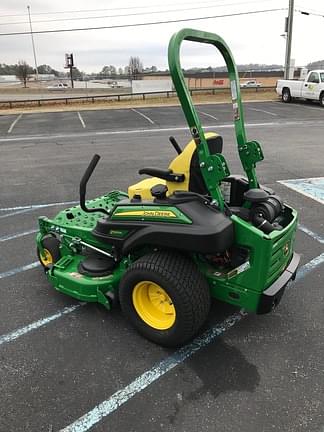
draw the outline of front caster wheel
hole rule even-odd
[[[47,269],[61,258],[60,247],[59,249],[60,243],[60,242],[56,237],[52,236],[47,236],[42,240],[43,250],[42,254],[38,247],[37,250],[37,255],[40,262],[44,269],[47,270]]]
[[[193,338],[206,320],[210,306],[210,297],[208,284],[193,262],[188,258],[176,253],[165,251],[160,251],[142,257],[130,266],[120,282],[119,295],[121,307],[124,314],[134,327],[146,338],[158,344],[169,347],[173,347],[181,345]]]

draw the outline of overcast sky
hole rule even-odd
[[[145,67],[155,65],[159,68],[167,68],[167,48],[169,39],[173,33],[184,27],[190,27],[216,33],[223,37],[231,49],[238,64],[252,63],[283,64],[285,52],[284,21],[287,11],[283,11],[215,18],[204,20],[135,27],[34,35],[38,64],[48,64],[59,70],[63,70],[65,52],[74,52],[77,68],[87,72],[99,72],[104,65],[114,65],[118,67],[127,65],[130,56],[139,56]],[[21,0],[0,0],[0,33],[21,32],[29,30],[27,4],[31,7],[33,30],[65,29],[72,28],[105,26],[202,17],[279,8],[288,8],[288,0],[203,0],[198,2],[193,0],[140,0],[134,1],[122,0],[57,0],[53,1],[39,0],[32,0],[28,3]],[[296,65],[302,66],[311,61],[324,59],[322,47],[324,38],[324,17],[315,15],[305,16],[296,11],[294,17],[292,56],[296,61]],[[34,65],[30,34],[29,35],[0,36],[0,63],[12,64],[22,59]],[[225,64],[215,49],[187,42],[182,51],[182,66],[186,68],[198,66],[219,66]],[[295,0],[295,9],[324,15],[324,0]]]

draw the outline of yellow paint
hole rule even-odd
[[[154,186],[158,184],[166,184],[168,188],[168,192],[167,195],[171,195],[174,191],[178,190],[189,191],[190,173],[190,167],[191,161],[194,151],[196,147],[194,140],[191,140],[186,146],[180,155],[176,156],[171,162],[168,168],[172,170],[175,173],[184,174],[185,178],[184,182],[179,183],[175,182],[171,182],[160,179],[156,177],[147,178],[133,185],[128,188],[128,193],[130,200],[136,194],[141,196],[142,200],[152,200],[153,198],[151,194],[150,189]],[[213,132],[205,133],[205,138],[208,138],[219,135]]]
[[[132,299],[134,307],[137,313],[142,320],[151,327],[158,330],[166,330],[170,328],[174,325],[176,317],[176,312],[171,298],[163,288],[157,284],[151,281],[141,281],[135,285],[132,295]]]
[[[160,179],[155,177],[151,177],[143,180],[133,185],[129,186],[128,191],[129,198],[131,199],[136,195],[140,195],[143,201],[144,200],[152,200],[153,198],[151,194],[150,190],[154,185],[159,184],[166,184],[165,180]]]

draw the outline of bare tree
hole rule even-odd
[[[143,70],[143,65],[139,57],[130,57],[129,62],[128,69],[129,67],[129,74],[130,78],[134,80],[138,79],[138,74],[142,72]]]
[[[26,61],[22,60],[19,60],[17,65],[16,68],[16,77],[24,84],[24,88],[26,88],[27,81],[29,80],[33,71],[33,69],[28,65]]]

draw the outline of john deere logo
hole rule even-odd
[[[285,256],[287,256],[289,252],[289,243],[286,243],[283,248],[283,252]]]
[[[127,217],[147,217],[156,218],[154,217],[161,218],[176,218],[176,213],[175,215],[172,211],[162,210],[139,210],[135,211],[124,211],[114,213],[114,216]]]
[[[173,212],[169,211],[151,210],[146,210],[143,215],[149,217],[176,217],[176,216]]]

